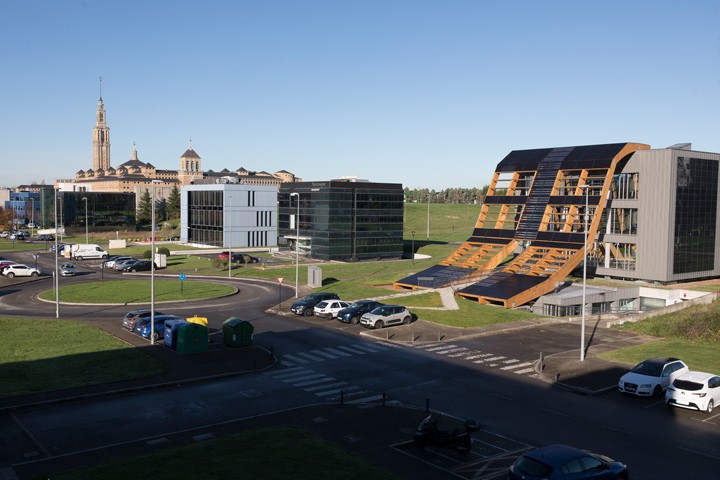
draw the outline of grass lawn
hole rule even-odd
[[[116,303],[120,304],[151,303],[150,292],[150,277],[141,279],[115,279],[98,282],[91,282],[60,287],[59,296],[60,302],[81,303]],[[156,302],[199,299],[217,297],[237,293],[237,288],[227,285],[198,281],[185,281],[156,278],[154,284],[154,296]],[[38,295],[42,300],[55,301],[55,289],[42,292]]]
[[[154,358],[97,328],[83,323],[65,320],[22,318],[0,318],[0,328],[3,346],[0,350],[0,396],[6,397],[52,390],[113,382],[154,375],[165,371],[165,366]]]
[[[335,479],[360,480],[389,480],[397,477],[391,473],[353,456],[337,447],[314,436],[295,426],[280,426],[272,428],[252,430],[219,439],[214,439],[175,449],[161,451],[143,456],[109,462],[105,464],[52,475],[54,480],[120,480],[146,478],[157,480],[175,480],[179,478],[191,478],[195,480],[214,480],[220,478],[239,478],[273,480],[282,480],[291,478],[295,480]]]

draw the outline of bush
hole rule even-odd
[[[162,246],[164,247],[160,247],[157,249],[157,253],[168,256],[170,255],[170,250],[166,247]]]
[[[145,250],[142,255],[143,258],[146,259],[151,259],[152,257],[152,255],[151,250]]]

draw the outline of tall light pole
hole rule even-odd
[[[228,218],[228,278],[231,278],[232,249],[232,222],[231,203],[232,197],[231,194],[228,198],[228,210],[227,214]]]
[[[54,249],[55,257],[55,267],[54,276],[55,292],[56,314],[56,318],[59,318],[59,288],[58,261],[58,232],[58,190],[54,188],[54,205],[55,227],[55,234],[54,239],[55,251]]]
[[[300,202],[300,196],[298,192],[294,192],[290,194],[290,197],[296,197],[297,207],[297,211],[295,220],[296,232],[295,250],[296,256],[296,261],[295,284],[295,297],[298,298],[299,272],[299,224]]]
[[[85,215],[86,244],[90,243],[89,242],[88,227],[88,198],[86,197],[82,197],[82,199],[85,203],[86,217]]]
[[[588,199],[589,185],[586,184],[579,187],[585,191],[584,234],[584,238],[583,273],[582,303],[581,320],[581,331],[580,360],[585,361],[585,332],[586,310],[585,304],[586,302],[586,290],[587,268],[587,254],[588,232],[588,218],[589,214],[588,210],[589,204]]]
[[[156,233],[155,228],[155,184],[160,183],[160,180],[151,180],[151,186],[152,190],[151,195],[151,304],[150,327],[150,337],[151,345],[154,345],[154,337],[155,333],[154,324],[155,313],[154,308],[154,286],[155,264],[155,237]]]
[[[428,195],[427,214],[427,223],[426,240],[429,240],[430,226],[430,195],[428,191]]]

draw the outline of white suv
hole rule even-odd
[[[11,264],[6,267],[3,271],[3,275],[9,278],[12,278],[16,276],[26,276],[37,277],[41,273],[39,269],[33,268],[23,264]]]
[[[405,306],[391,305],[384,305],[374,309],[370,312],[363,314],[360,320],[360,324],[369,328],[381,329],[385,326],[401,324],[409,324],[412,320],[412,316]]]

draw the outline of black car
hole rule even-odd
[[[372,300],[359,300],[354,302],[349,306],[339,311],[337,316],[337,320],[342,322],[355,324],[359,323],[360,317],[365,313],[369,312],[378,307],[383,305],[383,303]]]
[[[323,293],[316,293],[310,294],[295,302],[291,306],[291,311],[298,315],[312,316],[314,307],[320,302],[324,300],[339,299],[338,294],[325,292]]]
[[[153,263],[149,260],[138,260],[123,267],[123,271],[126,272],[151,271],[153,268]],[[154,267],[157,269],[157,266]]]

